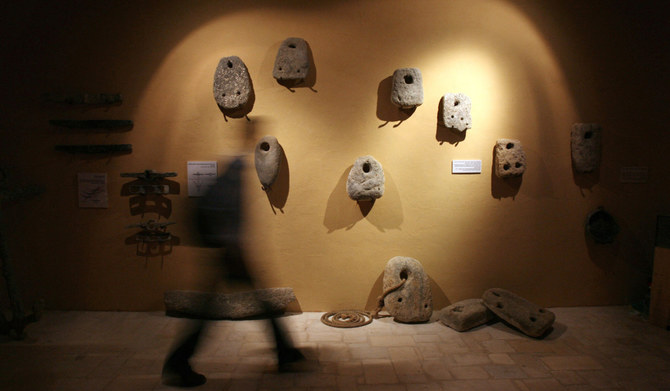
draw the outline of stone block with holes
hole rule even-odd
[[[268,190],[275,181],[279,174],[281,159],[283,154],[283,150],[275,136],[265,136],[256,143],[254,160],[256,171],[264,190]]]
[[[462,93],[446,93],[441,100],[441,106],[439,111],[441,114],[441,124],[446,127],[457,130],[461,132],[471,128],[472,121],[471,116],[471,101],[469,97]]]
[[[422,76],[420,70],[417,68],[400,68],[395,70],[392,79],[392,83],[391,100],[393,104],[401,108],[406,109],[415,108],[423,103],[423,95]]]
[[[385,188],[385,179],[383,169],[380,163],[371,156],[368,155],[357,158],[349,173],[347,181],[347,191],[350,198],[357,201],[371,201],[379,198],[383,196]]]
[[[511,139],[500,139],[496,141],[494,159],[495,175],[501,178],[520,176],[525,172],[526,166],[526,156],[521,143],[519,140]]]
[[[247,68],[243,61],[237,56],[222,57],[216,69],[214,78],[213,89],[214,97],[218,105],[225,110],[232,110],[241,108],[248,104],[253,94],[253,89],[250,76]]]
[[[571,153],[573,166],[576,172],[583,173],[593,172],[599,167],[601,151],[601,136],[602,130],[600,124],[590,123],[576,123],[572,125],[571,136]]]
[[[301,38],[290,37],[284,40],[279,47],[275,60],[273,72],[273,77],[278,80],[298,81],[303,80],[308,76],[310,69],[309,49],[305,40]]]
[[[383,283],[383,291],[385,292],[394,287],[401,286],[389,293],[384,298],[384,307],[397,322],[410,323],[424,322],[429,320],[433,312],[432,301],[432,296],[429,279],[420,262],[415,259],[408,257],[397,256],[389,260],[384,270]]]
[[[544,336],[554,323],[555,319],[555,314],[547,309],[542,308],[511,292],[500,288],[493,288],[486,291],[483,295],[483,301],[485,305],[501,319],[518,329],[526,335],[537,338]]]
[[[453,304],[443,309],[440,315],[440,321],[444,324],[458,331],[465,331],[487,323],[497,318],[495,314],[484,305],[483,299],[478,298],[476,299],[466,299]]]

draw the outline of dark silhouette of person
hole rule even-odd
[[[241,158],[236,158],[229,166],[226,172],[218,178],[215,184],[210,187],[204,196],[199,199],[196,214],[196,225],[203,246],[223,249],[222,266],[223,272],[221,278],[225,281],[245,283],[253,286],[253,280],[245,261],[241,245],[242,202],[242,172],[245,166]],[[176,345],[166,358],[162,372],[162,382],[167,385],[182,387],[192,387],[204,384],[206,380],[205,376],[194,371],[189,362],[197,348],[205,326],[205,320],[199,319],[177,339]],[[274,337],[279,371],[291,370],[289,364],[306,359],[302,353],[294,347],[276,318],[271,316],[269,304],[257,299],[266,310]]]

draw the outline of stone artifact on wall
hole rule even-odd
[[[383,169],[380,163],[371,156],[367,155],[358,157],[349,173],[347,181],[347,191],[351,199],[358,201],[372,201],[383,196],[385,188],[384,189],[385,179]]]
[[[417,107],[423,103],[423,95],[422,76],[420,70],[417,68],[400,68],[394,71],[392,81],[391,101],[394,105],[404,109],[409,109]]]
[[[586,232],[596,243],[603,244],[608,244],[614,242],[619,232],[619,227],[612,215],[607,212],[601,207],[587,215],[585,227]]]
[[[246,115],[250,110],[249,106],[253,99],[253,89],[250,76],[247,68],[243,61],[237,56],[221,57],[215,72],[213,86],[213,92],[215,100],[222,111],[232,113],[239,111],[241,116]]]
[[[590,123],[576,123],[572,125],[571,136],[571,153],[573,166],[576,172],[583,173],[587,173],[595,171],[600,165],[601,148],[602,130],[600,124]]]
[[[487,323],[497,318],[496,315],[484,305],[483,299],[466,299],[451,305],[443,309],[440,316],[440,321],[444,324],[458,331],[465,331]]]
[[[283,150],[277,139],[273,136],[265,136],[260,139],[255,148],[255,157],[254,159],[256,171],[264,190],[268,190],[278,177]]]
[[[499,288],[493,288],[486,291],[483,295],[484,304],[499,317],[509,324],[515,327],[525,334],[532,337],[538,338],[543,336],[551,327],[555,320],[555,314],[548,310],[540,307],[509,291]]]
[[[291,37],[284,40],[281,44],[276,56],[273,72],[273,77],[279,81],[285,81],[298,82],[306,79],[309,74],[310,70],[309,48],[305,40],[301,38]]]
[[[429,320],[433,312],[432,301],[432,296],[429,279],[422,266],[416,259],[406,257],[398,256],[389,260],[384,270],[383,283],[383,291],[392,290],[384,298],[384,306],[391,316],[398,322],[409,323],[424,322]],[[393,287],[398,287],[394,291]]]
[[[471,116],[471,101],[469,97],[462,93],[448,93],[443,96],[441,102],[442,106],[439,110],[441,114],[441,122],[445,127],[457,130],[461,132],[471,128],[472,121]]]
[[[526,169],[526,155],[519,140],[511,139],[500,139],[496,141],[494,162],[495,172],[498,177],[503,178],[519,176],[523,175]]]

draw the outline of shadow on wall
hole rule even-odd
[[[390,122],[398,121],[399,122],[392,127],[397,127],[405,120],[412,116],[416,109],[416,107],[408,109],[400,109],[391,102],[391,96],[393,80],[393,76],[389,76],[379,83],[377,94],[377,117],[381,120],[385,122],[378,126],[380,128],[385,126]]]
[[[350,230],[361,220],[366,219],[377,228],[381,233],[388,229],[399,229],[403,221],[403,214],[399,194],[392,178],[387,171],[384,172],[385,180],[385,189],[384,196],[374,202],[356,202],[348,197],[346,186],[349,173],[353,166],[349,166],[341,175],[328,200],[323,223],[330,233],[340,229]]]
[[[433,306],[433,313],[438,311],[451,304],[451,303],[444,292],[429,275]],[[376,309],[378,305],[378,301],[383,291],[383,280],[384,272],[382,271],[374,283],[371,289],[364,309],[371,311]]]
[[[288,161],[286,155],[286,151],[284,148],[284,153],[281,154],[281,158],[279,172],[275,183],[266,192],[270,205],[274,214],[277,214],[275,208],[279,210],[282,214],[284,213],[283,209],[286,204],[289,192],[290,182],[290,174]]]

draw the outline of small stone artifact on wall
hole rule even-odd
[[[214,77],[213,90],[214,97],[218,105],[226,115],[242,117],[250,112],[254,97],[254,93],[249,73],[247,68],[243,61],[237,56],[222,57],[216,69]]]
[[[383,291],[392,290],[384,298],[384,306],[390,314],[397,322],[409,323],[424,322],[429,320],[433,312],[432,303],[432,296],[429,279],[422,266],[416,259],[406,257],[398,256],[389,260],[384,270],[383,283]],[[393,290],[394,286],[398,288]]]
[[[499,288],[492,288],[483,293],[483,298],[484,304],[499,317],[525,334],[532,337],[538,338],[543,336],[551,327],[555,320],[555,314],[548,310],[540,307],[509,291]]]
[[[588,214],[587,219],[586,218],[585,228],[586,232],[596,243],[603,244],[608,244],[614,242],[619,232],[619,227],[612,215],[607,212],[601,207]]]
[[[526,166],[526,155],[519,140],[509,139],[500,139],[496,141],[495,152],[494,166],[496,175],[501,178],[520,176],[525,172]]]
[[[442,106],[439,110],[441,114],[441,122],[445,127],[457,130],[461,132],[471,128],[472,121],[471,116],[471,101],[469,97],[462,93],[448,93],[443,96],[441,102]]]
[[[283,150],[277,139],[273,136],[265,136],[260,139],[255,148],[255,166],[258,177],[263,187],[263,190],[267,191],[277,178],[279,173],[281,159],[283,154]]]
[[[295,83],[305,80],[309,74],[310,70],[309,50],[305,39],[292,37],[284,40],[281,44],[276,56],[273,72],[273,77],[279,81],[290,81]]]
[[[602,130],[600,124],[590,123],[576,123],[572,125],[571,136],[571,153],[573,166],[576,172],[583,173],[587,173],[595,171],[599,166],[600,162],[601,148],[601,136]]]
[[[391,100],[394,105],[404,109],[409,109],[417,107],[423,103],[423,95],[422,76],[420,70],[417,68],[400,68],[394,71],[392,82]]]
[[[440,321],[444,324],[458,331],[465,331],[487,323],[497,318],[495,314],[484,305],[483,299],[467,299],[453,304],[443,309],[440,316]]]
[[[347,191],[351,199],[358,201],[372,201],[383,196],[385,179],[383,169],[380,163],[371,156],[367,155],[358,158],[355,162],[349,173],[347,183]]]

